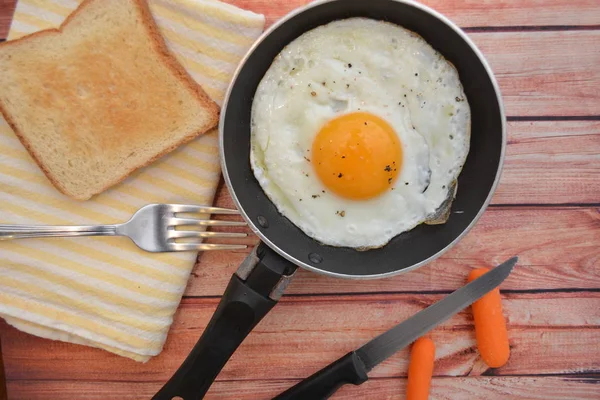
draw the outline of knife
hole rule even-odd
[[[273,400],[303,400],[308,399],[315,400],[328,398],[338,389],[345,384],[359,385],[368,380],[367,373],[377,365],[471,304],[501,284],[511,272],[517,261],[518,257],[513,257],[470,283],[452,293],[440,301],[430,306],[373,339],[358,349],[349,353],[277,396]]]

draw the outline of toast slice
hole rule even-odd
[[[76,199],[85,200],[126,178],[131,173],[217,125],[219,108],[193,80],[169,51],[144,0],[85,0],[65,21],[60,28],[41,31],[16,40],[0,44],[0,110],[16,134],[49,179],[61,192]]]

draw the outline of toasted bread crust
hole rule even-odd
[[[87,200],[94,196],[123,181],[135,171],[141,168],[145,167],[184,144],[215,127],[218,122],[220,109],[218,105],[205,93],[201,86],[197,84],[168,48],[162,35],[152,15],[146,0],[130,0],[137,8],[144,22],[144,26],[150,38],[156,52],[162,61],[177,78],[195,97],[209,113],[210,117],[207,123],[198,132],[192,132],[184,137],[178,142],[168,147],[144,163],[133,167],[120,176],[110,181],[100,189],[96,190],[87,196],[79,196],[69,191],[49,170],[41,160],[40,156],[33,148],[23,133],[18,128],[0,97],[0,112],[3,116],[19,140],[51,183],[62,193],[77,200]],[[52,28],[32,33],[11,41],[0,43],[0,48],[10,46],[41,37],[56,34],[62,34],[64,29],[80,13],[84,12],[87,6],[97,0],[84,0],[63,22],[58,28]]]

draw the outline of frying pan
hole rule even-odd
[[[220,147],[223,175],[232,197],[245,220],[261,241],[233,276],[217,309],[201,338],[180,368],[157,394],[154,399],[171,399],[176,396],[189,400],[202,398],[230,356],[253,328],[276,303],[298,267],[335,277],[359,279],[387,277],[414,269],[438,257],[453,246],[475,223],[488,205],[500,177],[506,141],[505,118],[499,89],[490,68],[479,50],[461,30],[442,15],[420,4],[404,0],[328,0],[312,3],[289,14],[266,31],[250,50],[241,63],[229,88],[220,119]],[[250,165],[250,122],[253,97],[259,83],[276,56],[285,46],[306,31],[335,20],[361,16],[395,23],[419,34],[457,68],[471,108],[471,145],[468,157],[458,180],[458,189],[448,222],[440,225],[421,225],[394,238],[382,248],[364,251],[324,245],[309,237],[282,215],[268,198],[255,178]]]

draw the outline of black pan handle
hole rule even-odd
[[[327,399],[341,387],[346,384],[360,385],[368,379],[366,368],[355,352],[350,352],[343,357],[332,363],[274,398],[273,400],[303,400],[307,399],[316,400]]]
[[[244,261],[240,267],[232,277],[222,298],[213,316],[201,337],[181,366],[170,379],[153,398],[153,400],[170,400],[177,396],[185,400],[197,400],[202,399],[221,370],[234,352],[250,332],[275,305],[295,272],[296,266],[285,260],[261,242]]]

